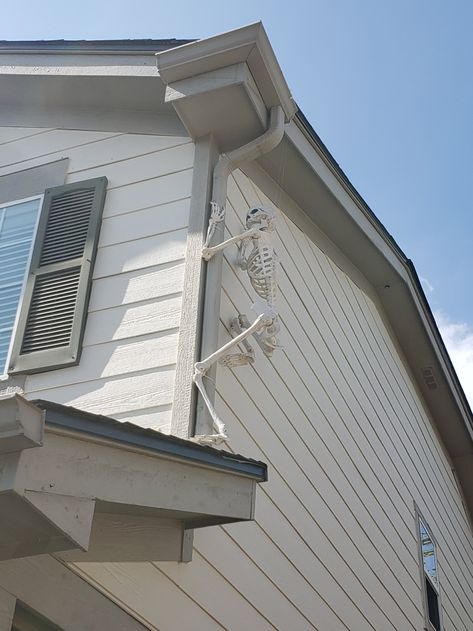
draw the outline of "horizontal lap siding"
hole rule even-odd
[[[260,488],[257,521],[270,544],[279,546],[320,597],[313,602],[313,615],[324,621],[323,629],[333,622],[319,602],[332,608],[341,619],[339,628],[416,629],[423,625],[413,501],[418,504],[438,539],[445,629],[473,629],[473,543],[467,519],[448,461],[416,389],[373,301],[284,215],[278,212],[277,252],[280,259],[278,304],[281,316],[281,349],[268,361],[257,348],[255,366],[231,370],[219,368],[217,382],[219,411],[226,422],[233,450],[260,458],[270,463],[269,482]],[[220,342],[228,341],[228,322],[239,311],[250,314],[255,296],[244,273],[235,270],[235,251],[227,250],[224,264]],[[245,212],[252,205],[273,205],[246,177],[239,173],[229,181],[227,237],[242,231]],[[263,566],[262,545],[252,548],[252,535],[245,526],[233,526],[245,550],[252,549],[255,564]],[[308,615],[294,595],[290,605]],[[288,523],[286,535],[278,539],[278,528]],[[278,517],[269,506],[277,507]]]
[[[28,376],[26,386],[28,397],[48,399],[169,432],[179,324],[193,161],[193,145],[188,138],[66,130],[2,128],[0,132],[0,176],[63,158],[69,158],[67,183],[103,176],[108,177],[108,187],[81,360],[79,366]]]
[[[359,631],[363,629],[407,631],[424,628],[413,501],[417,502],[438,538],[445,631],[472,629],[472,539],[450,466],[404,364],[373,301],[279,210],[276,249],[280,258],[278,306],[280,312],[282,348],[269,361],[255,345],[256,364],[231,370],[219,366],[217,374],[217,408],[227,427],[233,451],[264,460],[269,466],[269,481],[258,488],[255,522],[196,530],[193,561],[188,564],[141,564],[132,570],[120,564],[104,578],[102,569],[87,567],[88,576],[101,581],[121,600],[156,628],[177,631],[183,628],[183,619],[169,619],[167,610],[144,611],[139,595],[153,579],[157,592],[165,579],[172,609],[185,604],[186,624],[199,631],[218,625],[220,629]],[[239,312],[250,314],[255,295],[245,274],[235,269],[235,248],[225,251],[219,343],[229,341],[228,322]],[[226,227],[227,237],[240,233],[248,206],[271,203],[240,173],[229,181]],[[120,572],[130,582],[126,593]]]
[[[219,367],[217,378],[217,407],[226,424],[234,451],[268,462],[270,480],[257,491],[256,522],[196,530],[194,560],[190,563],[91,564],[79,569],[152,628],[164,631],[223,629],[353,631],[364,629],[407,631],[422,628],[423,622],[413,502],[417,503],[438,539],[445,631],[473,629],[473,540],[451,468],[416,388],[373,300],[288,218],[278,211],[276,247],[281,263],[278,276],[282,347],[269,361],[255,344],[256,364],[232,370]],[[29,396],[58,401],[146,426],[169,430],[182,289],[193,154],[193,146],[184,139],[117,134],[10,129],[0,136],[0,174],[69,156],[69,182],[106,174],[109,183],[81,365],[27,378]],[[225,252],[221,309],[220,342],[229,340],[228,323],[238,311],[250,315],[255,296],[245,273],[235,270],[235,248]],[[228,181],[227,237],[241,232],[248,206],[272,203],[239,172]]]

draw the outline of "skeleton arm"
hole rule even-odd
[[[204,260],[208,261],[218,252],[223,250],[227,247],[232,244],[239,244],[243,241],[252,238],[258,238],[260,233],[260,228],[255,227],[248,230],[240,234],[230,238],[223,242],[213,247],[204,246],[202,250],[202,256]]]

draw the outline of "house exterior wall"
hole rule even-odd
[[[221,408],[235,450],[256,455],[270,462],[269,482],[260,489],[257,519],[267,546],[279,546],[311,583],[314,590],[341,618],[334,628],[371,628],[419,629],[423,624],[414,501],[429,524],[437,539],[445,629],[468,629],[473,626],[472,532],[450,465],[401,354],[391,337],[372,292],[364,291],[324,253],[324,242],[313,242],[283,214],[278,212],[278,234],[275,246],[280,258],[278,305],[281,315],[283,349],[268,362],[258,350],[254,367],[219,371],[217,386]],[[234,253],[226,254],[222,295],[221,342],[228,340],[226,327],[236,311],[248,312],[255,297],[245,274],[233,267]],[[246,177],[239,173],[229,184],[229,210],[226,224],[231,235],[241,231],[247,208],[256,205],[275,207]],[[313,623],[327,629],[322,605],[313,609]],[[264,570],[263,543],[254,547],[253,558]],[[291,580],[295,595],[301,593]]]
[[[255,344],[256,364],[232,370],[220,367],[217,374],[217,408],[227,426],[233,450],[269,463],[269,480],[258,492],[255,522],[196,530],[192,563],[77,564],[75,569],[139,619],[159,630],[206,629],[304,630],[421,629],[423,616],[414,501],[437,538],[440,582],[445,631],[473,629],[473,537],[451,466],[404,360],[369,286],[316,231],[308,237],[240,171],[228,181],[227,237],[241,232],[248,207],[255,205],[271,206],[277,214],[276,249],[280,259],[278,304],[281,316],[281,349],[268,361]],[[79,366],[27,376],[25,390],[30,399],[42,398],[169,432],[170,425],[195,145],[184,137],[30,128],[0,128],[0,176],[68,157],[67,183],[105,175],[109,181],[81,361]],[[250,314],[255,295],[245,274],[235,268],[235,248],[225,251],[221,305],[220,342],[228,341],[228,322],[239,312]]]
[[[104,176],[109,180],[81,360],[78,366],[27,376],[25,394],[32,399],[42,398],[169,432],[182,293],[183,273],[192,178],[194,146],[189,138],[183,137],[89,131],[2,127],[0,131],[0,175],[5,175],[65,157],[69,158],[66,183]]]
[[[309,238],[240,171],[228,180],[227,237],[241,232],[248,207],[264,204],[274,208],[278,214],[276,248],[280,259],[278,304],[281,317],[281,349],[268,361],[255,344],[256,364],[232,370],[219,367],[217,375],[217,408],[228,428],[231,449],[268,462],[270,480],[258,490],[255,522],[196,530],[193,561],[188,564],[162,563],[130,564],[77,564],[77,569],[135,615],[156,629],[252,629],[307,630],[422,629],[424,623],[414,501],[437,539],[440,582],[445,631],[469,631],[473,625],[473,537],[450,464],[401,353],[391,336],[373,292],[348,265],[337,266],[333,243],[329,249],[323,239]],[[235,248],[225,251],[221,309],[220,342],[228,341],[228,322],[239,312],[250,314],[255,296],[244,273],[235,268]]]

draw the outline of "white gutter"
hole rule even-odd
[[[206,247],[213,247],[220,244],[224,239],[224,224],[228,177],[235,170],[245,163],[252,161],[275,148],[282,140],[284,133],[284,113],[281,106],[271,107],[269,125],[267,130],[260,136],[246,144],[226,154],[221,154],[214,169],[211,202],[212,213],[209,224],[209,230],[206,243]],[[222,268],[223,252],[218,252],[207,264],[203,307],[200,358],[207,358],[217,351],[222,277]],[[219,436],[210,433],[213,423],[205,401],[200,396],[197,405],[194,433],[196,438],[201,442],[218,442]],[[209,400],[214,404],[215,396],[215,366],[206,373],[208,378],[206,388]],[[220,440],[225,436],[221,435]]]

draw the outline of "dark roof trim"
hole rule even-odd
[[[355,188],[347,176],[335,160],[328,149],[300,109],[296,112],[296,117],[318,148],[324,159],[330,166],[349,193],[377,230],[387,242],[404,265],[417,292],[421,302],[432,332],[436,340],[448,371],[452,379],[467,416],[470,428],[473,428],[473,413],[446,348],[417,273],[413,263],[404,253],[393,237],[388,231]]]
[[[13,41],[0,40],[0,52],[32,53],[53,52],[70,54],[75,53],[112,53],[135,54],[145,53],[146,54],[152,54],[180,46],[196,40],[190,39],[119,39],[117,40],[61,40]]]
[[[410,273],[410,277],[418,292],[420,298],[427,318],[444,360],[450,373],[450,375],[456,386],[457,392],[467,413],[471,429],[473,429],[473,412],[464,391],[452,362],[442,336],[440,332],[429,303],[412,260],[406,258],[405,263]]]
[[[303,113],[299,108],[296,113],[296,117],[318,147],[321,153],[326,161],[336,173],[338,177],[343,183],[348,191],[378,230],[389,243],[398,256],[404,261],[408,260],[406,256],[391,234],[388,231],[355,188],[345,173],[332,155],[329,150]]]
[[[174,436],[163,434],[155,430],[142,428],[129,422],[123,423],[105,416],[92,414],[75,408],[43,400],[36,400],[31,402],[46,412],[45,417],[46,426],[62,428],[86,435],[133,447],[149,450],[162,455],[180,459],[250,477],[260,482],[267,480],[267,464],[239,455],[197,444]]]

